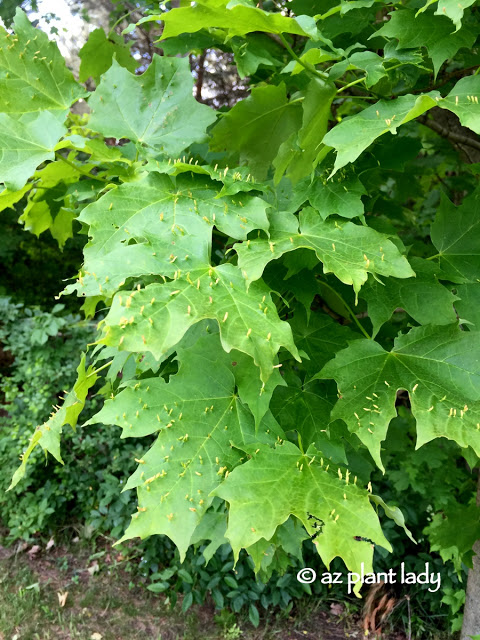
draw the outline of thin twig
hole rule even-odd
[[[317,77],[323,80],[328,79],[328,75],[324,73],[319,71],[314,67],[308,63],[304,62],[294,51],[290,46],[288,42],[285,37],[281,34],[278,35],[283,44],[294,60],[295,60],[308,71]]]
[[[372,338],[367,332],[360,322],[355,314],[351,308],[341,295],[332,287],[329,284],[322,280],[322,284],[333,292],[341,301],[349,313],[352,319],[361,331],[365,337],[371,340]]]
[[[74,169],[79,173],[89,178],[107,183],[111,181],[97,175],[93,175],[66,159],[65,157],[58,153],[55,154],[56,159],[60,160],[67,164]]]
[[[412,631],[411,626],[411,616],[410,597],[406,596],[407,603],[408,619],[408,635],[407,640],[411,640],[411,635]]]

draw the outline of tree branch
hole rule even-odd
[[[195,97],[197,101],[202,102],[202,89],[204,77],[205,64],[206,56],[206,50],[204,50],[197,60],[198,69],[197,74],[197,78],[195,86]]]
[[[430,118],[426,114],[419,117],[418,121],[422,124],[433,130],[441,136],[448,139],[457,144],[468,146],[480,151],[480,141],[479,139],[452,130],[443,126],[435,120]]]

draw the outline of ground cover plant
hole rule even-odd
[[[81,271],[62,293],[81,297],[86,318],[98,318],[98,333],[78,357],[78,379],[51,417],[35,429],[10,486],[17,488],[38,445],[62,463],[61,438],[65,424],[75,428],[89,392],[96,386],[105,404],[84,424],[148,442],[123,490],[136,489],[139,505],[120,541],[162,534],[174,541],[182,560],[191,545],[206,540],[206,558],[228,541],[235,561],[245,549],[258,573],[285,569],[309,536],[318,552],[318,569],[339,558],[351,573],[372,572],[374,550],[388,558],[392,543],[412,539],[397,495],[390,501],[389,483],[415,487],[428,499],[418,505],[432,519],[426,530],[431,546],[460,573],[471,566],[462,636],[479,634],[480,571],[473,550],[480,535],[473,477],[480,453],[479,234],[480,224],[478,176],[480,119],[478,63],[478,9],[474,3],[353,1],[297,0],[284,3],[202,0],[177,7],[144,7],[144,19],[125,27],[125,37],[139,29],[160,29],[159,51],[144,66],[130,56],[128,43],[94,31],[81,53],[80,83],[74,79],[55,45],[18,10],[12,27],[0,36],[0,209],[23,203],[20,221],[35,234],[50,233],[62,248],[76,230],[88,235]],[[215,111],[203,83],[203,66],[191,74],[191,58],[229,54],[249,91]],[[415,476],[443,464],[453,491],[443,492]],[[81,99],[89,104],[85,116],[69,110]],[[444,596],[462,605],[454,590]]]

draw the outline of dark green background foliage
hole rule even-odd
[[[107,534],[143,557],[138,568],[153,592],[168,593],[173,604],[181,592],[183,610],[211,595],[217,609],[245,610],[256,627],[261,610],[278,605],[286,611],[305,593],[327,598],[343,596],[335,587],[299,585],[295,576],[301,566],[386,570],[405,562],[409,571],[421,571],[426,561],[443,575],[439,592],[395,586],[394,624],[410,618],[417,638],[460,629],[467,577],[480,527],[475,498],[480,448],[480,313],[480,141],[479,10],[476,2],[405,2],[310,0],[254,3],[198,0],[195,4],[171,2],[161,14],[152,3],[108,5],[110,24],[97,25],[79,54],[78,82],[69,72],[57,47],[18,10],[11,31],[0,33],[0,218],[2,262],[0,312],[0,461],[12,488],[0,498],[7,540],[48,538],[62,527],[81,526],[91,536]],[[2,17],[9,26],[16,2],[1,4]],[[92,8],[87,0],[78,5],[88,19]],[[419,605],[408,611],[407,595]]]

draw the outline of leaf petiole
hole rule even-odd
[[[352,319],[366,338],[370,340],[373,338],[369,335],[356,316],[354,312],[348,304],[338,292],[326,282],[322,280],[322,285],[332,291],[338,297],[349,313]]]

